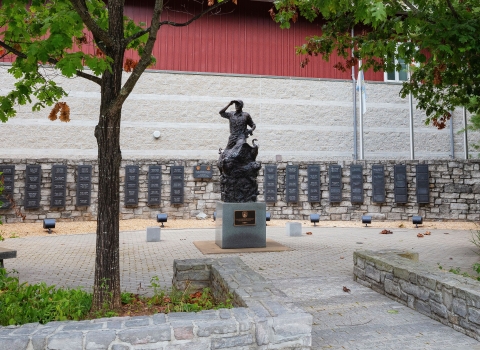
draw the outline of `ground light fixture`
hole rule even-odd
[[[161,214],[157,214],[157,222],[160,222],[161,224],[162,229],[164,227],[164,223],[167,222],[167,214],[163,213],[159,213]]]
[[[56,225],[55,219],[54,219],[47,218],[43,219],[43,227],[44,229],[48,229],[48,233],[51,234],[51,229],[55,228],[55,223]]]
[[[314,225],[315,227],[317,222],[318,223],[320,219],[320,218],[319,214],[311,214],[310,216],[310,220]]]
[[[270,221],[271,219],[271,213],[270,212],[266,212],[266,222]]]
[[[418,224],[419,225],[423,224],[423,218],[420,216],[412,216],[412,223],[416,225],[415,228],[418,228]]]
[[[363,216],[362,217],[362,224],[366,224],[365,225],[366,228],[368,224],[371,224],[372,218],[373,217],[365,215]]]
[[[217,214],[215,210],[213,213],[213,221],[216,221],[216,216]]]

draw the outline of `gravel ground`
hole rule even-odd
[[[0,226],[0,235],[5,239],[21,237],[42,236],[48,236],[48,231],[43,228],[43,223],[23,223],[5,223]],[[59,235],[95,233],[96,229],[96,221],[86,221],[66,222],[57,220],[55,229],[52,230],[52,234]],[[426,222],[418,228],[419,232],[423,232],[429,229],[480,230],[480,224],[473,222],[443,222],[434,221],[430,222]],[[165,229],[208,228],[215,228],[215,222],[210,218],[205,220],[169,220],[165,225]],[[127,231],[146,230],[147,227],[159,225],[154,219],[131,219],[131,220],[120,220],[120,231]],[[375,227],[379,228],[379,233],[382,229],[409,228],[414,228],[414,225],[409,221],[372,221],[371,227]],[[359,221],[322,221],[316,226],[325,227],[359,227],[363,226]],[[305,220],[273,220],[267,223],[270,226],[284,226],[288,222],[301,222],[304,228],[312,226],[311,223]]]

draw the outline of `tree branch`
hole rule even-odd
[[[4,48],[10,52],[21,58],[26,59],[28,58],[28,56],[20,51],[2,41],[0,41],[0,46]],[[98,84],[99,86],[101,83],[101,78],[95,76],[81,71],[80,70],[76,70],[76,75],[83,78],[87,79]],[[53,65],[55,65],[59,62],[55,59],[50,57],[51,58],[48,58],[47,62]]]
[[[459,19],[459,15],[458,14],[454,8],[450,0],[446,0],[447,4],[453,15],[457,20]]]
[[[145,29],[144,29],[129,37],[124,39],[124,46],[126,47],[129,43],[146,34],[150,32],[150,27]]]
[[[71,0],[72,5],[77,13],[81,18],[84,23],[87,27],[93,34],[95,39],[96,39],[97,45],[102,42],[108,46],[112,46],[113,44],[108,32],[99,27],[92,17],[91,17],[89,13],[86,5],[85,0]]]
[[[218,2],[200,13],[193,17],[189,20],[185,22],[181,23],[173,22],[169,21],[165,21],[159,22],[160,26],[165,25],[169,25],[177,27],[187,26],[188,25],[194,21],[198,19],[207,13],[231,1],[229,0],[225,0],[227,1]]]

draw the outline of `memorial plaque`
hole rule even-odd
[[[76,206],[90,206],[91,200],[91,181],[92,165],[78,165],[77,168],[77,179],[76,202]]]
[[[350,173],[351,195],[351,203],[363,203],[364,199],[363,182],[363,165],[350,165]]]
[[[298,202],[299,191],[298,180],[298,166],[294,165],[287,165],[286,170],[286,176],[285,180],[286,188],[286,202],[289,203],[294,202]]]
[[[15,165],[0,165],[0,173],[2,173],[0,176],[0,184],[3,183],[3,192],[0,196],[0,203],[1,201],[0,209],[10,209],[12,206],[12,204],[8,198],[13,198],[14,187]]]
[[[196,180],[198,178],[203,179],[211,179],[213,175],[212,165],[198,165],[194,167],[194,173],[193,171],[194,177]]]
[[[171,204],[182,204],[184,201],[184,166],[172,166],[171,169]]]
[[[159,166],[149,166],[148,179],[148,206],[161,205],[161,192],[162,170],[162,166],[158,165]]]
[[[139,167],[135,165],[125,166],[125,193],[124,206],[138,206],[138,193],[139,171]]]
[[[372,201],[375,203],[385,203],[385,180],[384,165],[372,165],[372,189],[373,187],[372,194]]]
[[[406,165],[394,165],[394,195],[396,203],[407,203],[408,199],[407,186],[406,169]]]
[[[24,204],[25,209],[31,209],[40,208],[41,191],[40,193],[41,181],[41,165],[27,165],[26,168],[25,193],[25,197]]]
[[[341,202],[342,200],[342,169],[340,165],[329,165],[329,199],[330,203]]]
[[[255,210],[247,210],[243,211],[239,210],[241,211],[235,211],[234,214],[234,226],[252,226],[256,225],[256,223],[255,216],[256,218]]]
[[[67,169],[67,165],[52,165],[51,176],[52,185],[51,190],[51,195],[50,208],[60,208],[65,207],[66,187]]]
[[[265,202],[270,202],[275,203],[277,200],[277,166],[275,165],[267,165],[265,166],[264,177],[264,186]]]
[[[416,167],[416,185],[417,203],[429,203],[429,172],[427,164],[417,164]]]
[[[320,185],[320,166],[316,165],[308,165],[307,169],[308,187],[308,202],[320,202],[321,200]]]

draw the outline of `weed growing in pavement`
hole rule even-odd
[[[151,284],[155,294],[151,297],[147,297],[132,293],[125,292],[121,293],[122,308],[111,310],[107,304],[100,310],[93,313],[90,311],[92,303],[92,294],[81,289],[55,288],[55,286],[47,286],[44,282],[32,285],[25,283],[20,283],[18,277],[7,276],[5,269],[0,269],[0,321],[0,325],[4,326],[11,325],[19,325],[33,322],[46,323],[51,321],[78,320],[107,317],[148,315],[156,313],[183,312],[197,312],[203,310],[225,308],[233,308],[232,298],[230,294],[225,301],[220,303],[216,302],[209,288],[205,288],[201,291],[191,291],[188,287],[184,290],[179,290],[174,288],[169,291],[160,288],[160,283],[158,277],[152,277]]]
[[[480,281],[480,263],[477,263],[473,265],[473,269],[477,274],[477,276],[473,276],[471,275],[467,272],[462,272],[460,267],[452,268],[449,269],[448,272],[465,277],[471,278],[476,280],[479,281]],[[443,267],[439,264],[441,263],[437,263],[439,269],[443,271]]]

